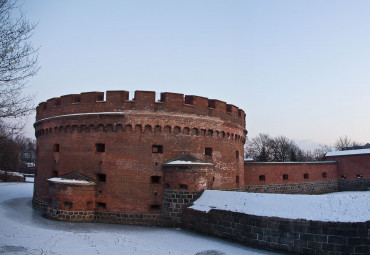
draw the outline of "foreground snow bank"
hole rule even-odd
[[[182,230],[154,227],[132,226],[96,223],[77,223],[53,221],[44,218],[40,212],[32,209],[31,204],[33,189],[33,183],[3,183],[0,186],[0,254],[17,254],[21,255],[52,254],[84,255],[105,254],[113,255],[117,254],[152,255],[161,255],[165,254],[178,255],[277,255],[277,253],[259,250],[213,238],[202,236]]]
[[[206,190],[199,199],[195,201],[193,206],[189,207],[196,210],[207,212],[212,209],[216,209],[243,213],[252,215],[274,217],[320,221],[343,222],[365,222],[370,220],[370,192],[342,192],[319,195],[298,195],[276,194],[255,193],[235,192],[226,191]]]

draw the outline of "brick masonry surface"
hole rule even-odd
[[[311,182],[295,183],[281,184],[259,185],[247,185],[243,187],[242,191],[258,193],[270,193],[293,194],[320,194],[334,192],[338,191],[338,180],[332,180],[330,181]]]
[[[365,255],[370,253],[370,222],[358,223],[323,222],[317,221],[299,220],[285,219],[281,218],[256,216],[220,210],[212,210],[207,213],[187,208],[183,214],[183,227],[186,229],[235,241],[248,245],[266,249],[275,250],[297,254],[330,254],[334,255],[355,254],[361,254]]]

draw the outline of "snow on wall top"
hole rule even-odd
[[[319,195],[297,195],[279,194],[257,193],[235,192],[227,191],[207,190],[203,192],[200,198],[196,200],[191,208],[195,210],[207,212],[212,209],[216,209],[243,213],[252,215],[293,219],[302,219],[318,221],[337,222],[365,222],[370,220],[370,191],[360,192],[342,192]]]
[[[7,173],[6,171],[7,175],[13,176],[24,177],[24,175],[20,173],[16,172],[11,172],[7,171]],[[0,170],[0,174],[3,175],[5,175],[5,171],[4,170]]]
[[[334,156],[340,156],[353,155],[366,154],[370,154],[370,149],[359,149],[355,150],[349,150],[341,151],[327,152],[325,156],[327,157]]]

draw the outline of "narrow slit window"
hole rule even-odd
[[[100,182],[106,182],[106,175],[104,174],[97,174],[97,180]]]
[[[283,180],[288,180],[288,174],[283,174]]]
[[[239,184],[239,178],[240,180],[239,176],[236,176],[236,183]]]
[[[240,158],[239,157],[239,151],[236,151],[236,159]]]
[[[59,144],[54,144],[53,147],[53,152],[59,152],[60,147]]]
[[[163,145],[152,145],[152,153],[163,153]]]
[[[151,176],[151,183],[155,184],[159,184],[161,181],[161,176]]]
[[[64,207],[67,209],[71,209],[72,207],[72,202],[64,202]]]
[[[304,174],[304,179],[309,179],[309,174],[307,173]]]
[[[95,146],[96,148],[96,152],[105,152],[105,144],[99,143],[98,142]]]
[[[153,211],[157,211],[161,210],[161,205],[157,204],[152,204],[151,206],[150,204],[150,209]]]
[[[188,185],[184,184],[179,184],[179,189],[188,189]]]
[[[212,156],[213,150],[212,148],[208,147],[206,147],[205,150],[205,155],[208,156]]]
[[[322,175],[323,178],[327,178],[327,173],[325,172],[323,172]]]
[[[265,181],[265,175],[259,175],[259,181]]]
[[[96,205],[97,208],[102,209],[106,209],[106,203],[98,202]]]

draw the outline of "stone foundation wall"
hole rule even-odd
[[[368,179],[342,179],[338,181],[338,186],[340,191],[369,191],[370,189],[370,178],[366,178]]]
[[[300,183],[274,184],[262,185],[247,185],[243,187],[240,191],[260,193],[271,193],[294,194],[320,194],[334,192],[338,191],[338,180],[331,180],[329,181],[310,182]]]
[[[114,223],[132,225],[143,225],[158,226],[162,225],[161,216],[160,214],[155,214],[151,215],[145,214],[129,214],[113,212],[105,212],[83,211],[73,211],[59,210],[51,208],[47,208],[47,217],[53,219],[62,221],[77,222],[91,222],[110,223]]]
[[[42,201],[35,199],[34,200],[33,198],[32,203],[33,208],[46,212],[47,210],[48,205],[47,202]]]
[[[370,222],[356,223],[323,222],[315,221],[285,219],[281,218],[256,216],[220,210],[212,210],[208,213],[202,212],[187,208],[184,210],[183,227],[189,230],[195,231],[199,233],[221,237],[255,247],[299,254],[329,254],[333,255],[356,254],[369,254],[370,250],[370,245],[369,241],[370,235]]]
[[[163,207],[162,212],[164,225],[170,227],[181,227],[182,223],[182,213],[183,209],[190,205],[192,202],[200,196],[202,192],[194,192],[174,190],[165,190],[164,192]]]

